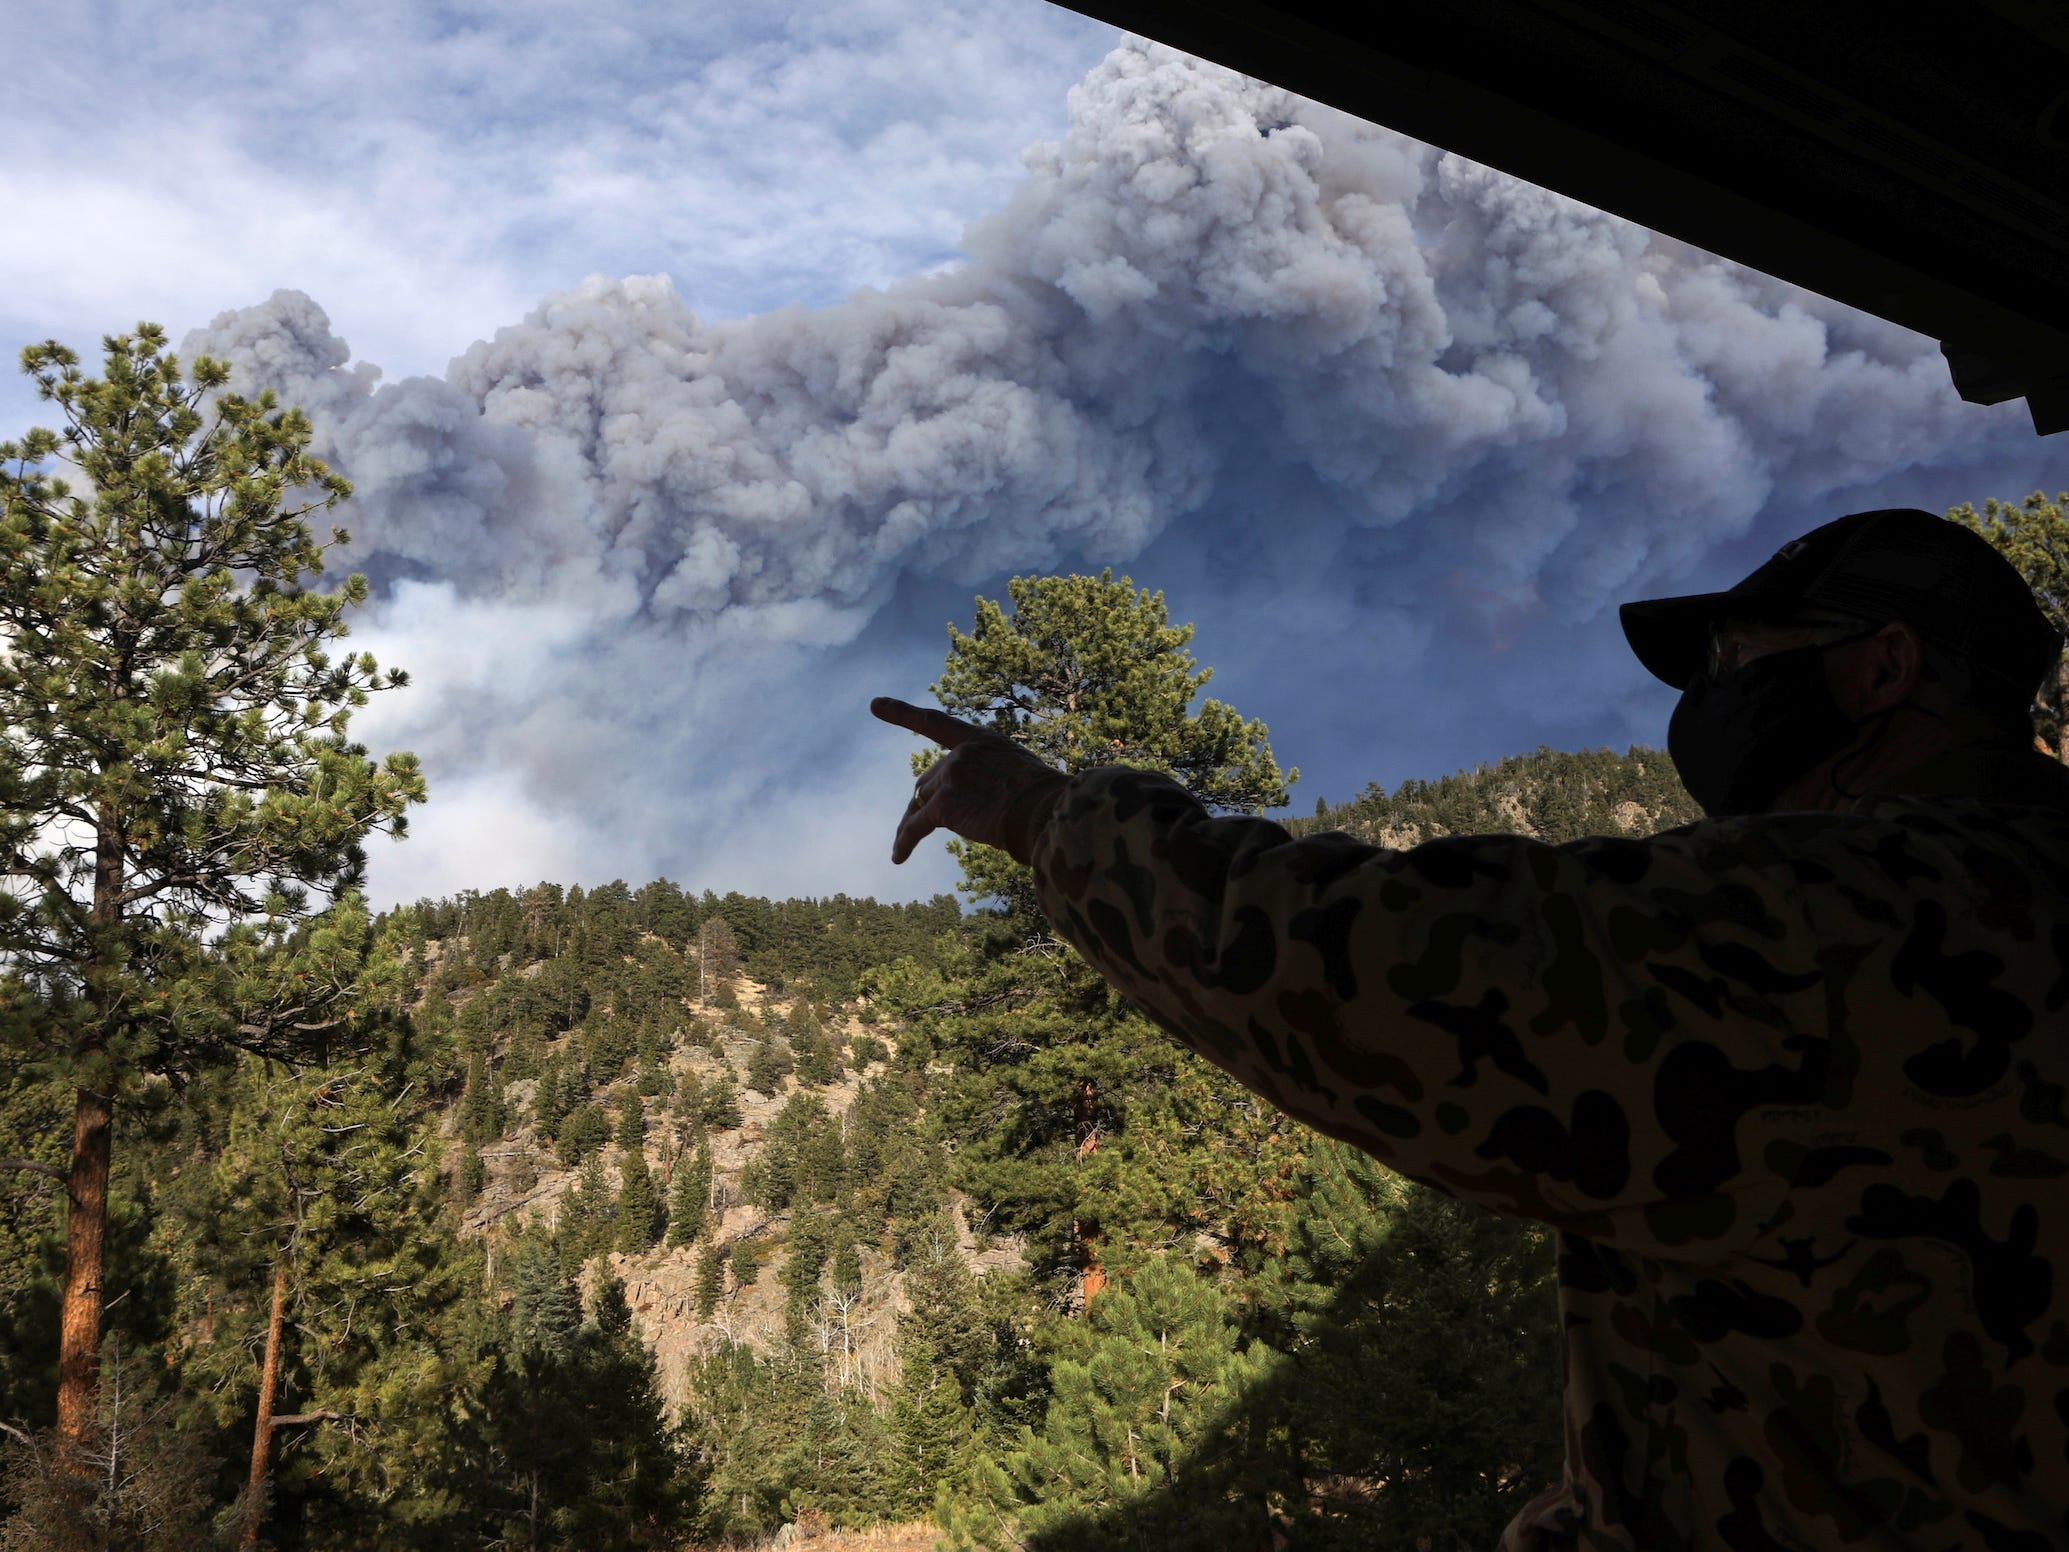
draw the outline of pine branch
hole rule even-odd
[[[327,1409],[312,1412],[274,1415],[269,1421],[274,1429],[291,1426],[298,1426],[322,1422],[357,1423],[355,1415]]]
[[[63,1184],[69,1182],[69,1172],[59,1166],[27,1158],[0,1158],[0,1170],[11,1170],[43,1174]]]

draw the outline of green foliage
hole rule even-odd
[[[834,1081],[843,1075],[841,1063],[822,1022],[807,1003],[800,1002],[787,1021],[790,1042],[795,1056],[797,1077],[801,1083],[817,1086]]]
[[[631,1254],[644,1253],[657,1243],[665,1229],[665,1212],[643,1152],[633,1148],[623,1154],[620,1165],[620,1184],[615,1213],[615,1249]]]
[[[772,1032],[767,1037],[759,1041],[749,1059],[746,1081],[747,1088],[771,1098],[780,1091],[783,1081],[792,1072],[794,1064],[788,1045]]]
[[[464,1140],[456,1182],[463,1202],[472,1202],[481,1192],[486,1182],[486,1168],[478,1145],[471,1137]]]
[[[678,1443],[661,1405],[651,1360],[632,1329],[621,1285],[607,1277],[596,1290],[592,1319],[545,1342],[526,1340],[513,1330],[479,1399],[478,1479],[469,1516],[480,1527],[478,1545],[527,1547],[549,1552],[607,1552],[678,1544],[675,1536],[688,1504],[690,1484]]]
[[[561,1228],[563,1270],[569,1270],[613,1247],[617,1232],[617,1197],[606,1177],[601,1155],[591,1154],[582,1166],[575,1183],[566,1196]]]
[[[573,1166],[588,1158],[612,1136],[612,1130],[601,1108],[593,1104],[583,1103],[570,1112],[558,1125],[555,1143],[563,1165]]]
[[[1015,577],[1008,582],[1012,613],[993,600],[977,597],[975,629],[967,634],[950,624],[950,655],[933,690],[942,706],[957,716],[982,722],[1068,772],[1119,763],[1164,771],[1212,807],[1252,812],[1283,806],[1298,771],[1281,772],[1270,750],[1265,726],[1212,699],[1192,704],[1212,676],[1187,650],[1195,628],[1171,625],[1162,592],[1136,591],[1127,577],[1115,582],[1110,569],[1099,576]],[[1008,900],[1025,899],[1023,872],[1001,853],[951,842],[951,850],[964,862],[966,891]]]
[[[364,654],[330,654],[367,585],[355,575],[331,593],[304,584],[322,572],[325,550],[304,521],[347,497],[350,487],[307,453],[313,431],[302,412],[227,392],[228,368],[203,357],[187,376],[155,324],[104,340],[104,376],[86,377],[74,353],[53,340],[24,350],[21,365],[65,423],[0,445],[0,966],[0,1051],[75,1091],[75,1143],[67,1165],[69,1210],[95,1227],[71,1238],[59,1396],[60,1422],[77,1439],[88,1425],[98,1376],[114,1112],[156,1078],[185,1079],[240,1049],[308,1060],[359,1017],[369,923],[358,895],[368,834],[404,832],[406,809],[425,795],[415,757],[399,753],[378,764],[345,735],[352,712],[405,679]],[[84,481],[77,493],[53,464]]]
[[[822,1215],[804,1209],[793,1213],[786,1239],[786,1255],[781,1275],[786,1297],[786,1319],[802,1341],[802,1327],[817,1302],[828,1248],[829,1225]]]
[[[66,423],[0,446],[0,615],[11,645],[0,664],[0,903],[0,952],[37,996],[7,1019],[12,1047],[105,1092],[123,1091],[141,1073],[188,1072],[229,1047],[307,1048],[308,1024],[336,1027],[351,1013],[354,965],[293,937],[293,926],[360,882],[367,834],[404,831],[404,810],[425,795],[415,759],[398,753],[377,764],[345,736],[350,714],[374,692],[406,682],[362,654],[330,655],[367,586],[355,576],[330,593],[305,587],[325,555],[304,521],[348,496],[350,487],[307,453],[312,429],[302,412],[223,392],[227,369],[203,357],[185,374],[155,325],[107,340],[103,378],[84,377],[73,353],[53,341],[24,351],[23,367]],[[202,937],[227,918],[237,926],[218,952],[203,952]],[[85,484],[81,495],[45,467],[62,457]]]
[[[435,1400],[446,1376],[438,1352],[442,1324],[466,1295],[472,1269],[441,1236],[424,1230],[438,1220],[442,1178],[424,1165],[401,1083],[375,1066],[296,1072],[249,1058],[189,1093],[182,1146],[188,1161],[170,1186],[165,1252],[180,1272],[181,1377],[196,1398],[188,1412],[248,1444],[276,1272],[285,1272],[289,1301],[276,1404],[281,1412],[330,1412],[342,1421],[283,1441],[274,1465],[273,1513],[293,1519],[346,1517],[353,1489],[400,1465],[410,1426]]]
[[[755,1242],[743,1237],[735,1242],[730,1253],[729,1266],[734,1289],[743,1289],[756,1283],[759,1272],[759,1259]]]
[[[1262,1346],[1241,1340],[1233,1302],[1216,1283],[1167,1258],[1154,1258],[1093,1302],[1088,1319],[1061,1327],[1051,1374],[1054,1391],[1040,1429],[1027,1428],[999,1463],[981,1466],[971,1504],[953,1510],[948,1527],[952,1542],[1000,1547],[1034,1543],[1047,1548],[1233,1545],[1256,1536],[1268,1521],[1262,1503],[1245,1503],[1225,1493],[1179,1492],[1182,1477],[1211,1478],[1240,1441],[1225,1425],[1247,1389],[1263,1379],[1271,1356]]]
[[[769,1125],[750,1180],[743,1179],[742,1190],[749,1200],[772,1211],[782,1211],[796,1202],[811,1203],[831,1201],[844,1181],[846,1163],[840,1127],[816,1094],[794,1093]]]
[[[227,1534],[220,1534],[215,1485],[220,1466],[202,1430],[180,1427],[179,1398],[166,1392],[161,1364],[133,1359],[110,1363],[101,1388],[98,1424],[84,1450],[85,1473],[65,1468],[55,1433],[9,1439],[0,1448],[0,1499],[10,1511],[0,1522],[0,1552],[191,1552],[230,1545]]]
[[[700,1529],[707,1538],[735,1544],[768,1536],[791,1515],[791,1491],[800,1475],[795,1453],[804,1434],[806,1416],[818,1387],[815,1378],[785,1356],[765,1359],[743,1344],[729,1342],[697,1364],[691,1387],[696,1399],[687,1431],[702,1442],[702,1471],[707,1488],[699,1512]]]
[[[696,1308],[699,1319],[708,1320],[715,1311],[723,1290],[724,1261],[720,1248],[715,1241],[707,1240],[698,1254],[696,1264]]]
[[[2069,510],[2069,491],[2049,500],[2043,491],[2035,491],[2018,503],[1987,498],[1980,513],[1971,502],[1949,510],[1947,517],[1979,533],[2015,567],[2033,590],[2048,621],[2057,633],[2069,635]],[[2035,723],[2036,735],[2057,758],[2069,760],[2069,660],[2060,660],[2040,688]]]
[[[580,1323],[580,1303],[572,1284],[562,1272],[549,1237],[542,1229],[523,1233],[513,1245],[508,1272],[511,1300],[509,1319],[511,1337],[520,1345],[544,1349],[562,1350]]]
[[[1621,756],[1602,749],[1571,753],[1545,749],[1436,779],[1405,781],[1391,794],[1374,784],[1348,804],[1319,806],[1315,818],[1284,821],[1296,836],[1338,829],[1375,844],[1403,847],[1451,834],[1523,834],[1557,844],[1591,835],[1645,835],[1702,818],[1664,751],[1635,747]]]
[[[949,1063],[957,1078],[939,1097],[940,1123],[956,1145],[957,1180],[1000,1225],[1025,1232],[1042,1272],[1094,1286],[1102,1258],[1167,1239],[1177,1195],[1165,1184],[1142,1190],[1141,1166],[1150,1156],[1125,1140],[1161,1104],[1177,1069],[1195,1061],[1124,1005],[1070,948],[1052,938],[1034,908],[1025,870],[1000,851],[950,843],[964,865],[964,890],[998,902],[989,918],[945,947],[936,967],[907,963],[867,982],[878,1006],[905,1021],[935,1059]],[[951,651],[934,693],[948,710],[983,722],[1067,771],[1125,762],[1168,772],[1209,806],[1252,811],[1282,805],[1298,772],[1280,772],[1263,726],[1212,700],[1192,706],[1211,675],[1188,652],[1193,628],[1170,624],[1163,598],[1108,574],[1016,579],[1009,584],[1013,612],[980,597],[973,633],[950,627]]]
[[[644,1098],[665,1098],[672,1094],[674,1087],[671,1069],[664,1056],[650,1056],[642,1054],[637,1081],[637,1093]]]
[[[644,1146],[646,1116],[643,1101],[636,1091],[624,1096],[619,1105],[619,1119],[612,1138],[622,1149],[637,1150]]]
[[[727,1131],[739,1128],[744,1123],[739,1104],[737,1082],[728,1068],[704,1092],[698,1116],[701,1125],[713,1131]]]
[[[701,1144],[693,1156],[678,1162],[670,1188],[666,1242],[671,1248],[692,1245],[703,1235],[709,1224],[709,1203],[713,1177],[712,1158],[708,1144]]]
[[[1345,1545],[1491,1545],[1522,1504],[1556,1479],[1561,1448],[1557,1315],[1553,1289],[1553,1235],[1539,1224],[1503,1219],[1389,1174],[1355,1150],[1322,1139],[1316,1143],[1284,1258],[1262,1281],[1293,1358],[1253,1409],[1279,1423],[1307,1470],[1389,1483],[1376,1497],[1324,1506]]]

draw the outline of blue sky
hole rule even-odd
[[[94,340],[150,317],[310,406],[327,452],[361,487],[347,517],[377,593],[356,634],[418,682],[362,719],[369,743],[423,752],[434,792],[409,843],[375,847],[373,886],[383,900],[495,883],[669,875],[694,888],[916,896],[949,885],[945,858],[887,865],[909,743],[865,716],[870,693],[924,694],[954,620],[1015,572],[1112,566],[1166,592],[1222,698],[1269,722],[1281,761],[1304,769],[1294,807],[1535,747],[1658,741],[1672,696],[1629,662],[1613,623],[1616,598],[1723,585],[1816,520],[1873,505],[1943,505],[2064,484],[2060,442],[2033,439],[2019,408],[1960,405],[1930,343],[1463,162],[1026,0],[950,5],[881,0],[783,7],[86,5],[14,8],[17,100],[2,129],[11,209],[35,212],[39,240],[0,251],[0,341]],[[37,408],[12,380],[0,389],[0,426],[25,426]]]

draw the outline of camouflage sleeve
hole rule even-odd
[[[1150,773],[1106,768],[1076,778],[1034,840],[1036,892],[1056,929],[1151,1017],[1193,1049],[1290,1113],[1408,1175],[1464,1198],[1648,1253],[1709,1260],[1749,1242],[1779,1207],[1826,1091],[1826,976],[1774,825],[1705,824],[1645,840],[1601,838],[1558,847],[1511,836],[1456,837],[1389,851],[1331,833],[1298,840],[1268,820],[1211,817],[1175,783]]]

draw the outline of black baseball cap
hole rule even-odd
[[[2030,696],[2058,659],[2063,644],[2020,573],[1980,534],[1956,522],[1916,509],[1885,509],[1846,515],[1782,546],[1773,557],[1732,588],[1718,592],[1622,604],[1619,616],[1628,641],[1641,663],[1658,678],[1680,690],[1707,669],[1710,627],[1724,618],[1789,620],[1813,613],[1841,615],[1876,624],[1905,622],[1927,639]]]

